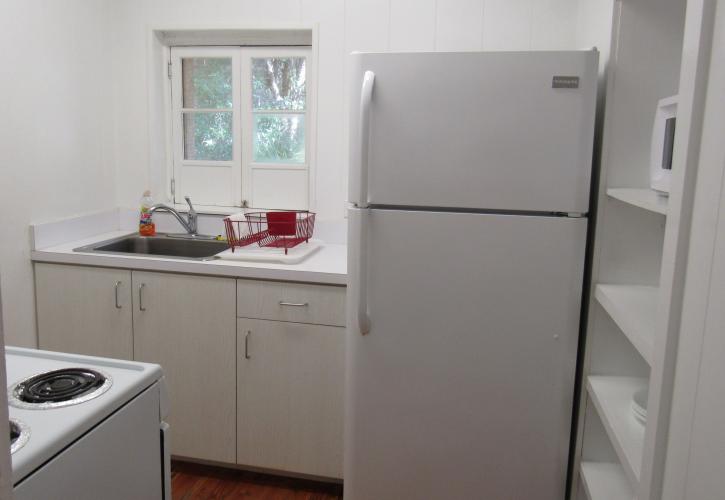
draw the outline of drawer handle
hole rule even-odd
[[[114,286],[115,300],[115,307],[118,309],[122,309],[122,307],[119,302],[119,288],[122,283],[121,281],[116,281]]]
[[[302,303],[297,303],[291,302],[279,301],[279,305],[281,306],[300,307],[308,307],[309,303],[306,302]]]
[[[143,291],[145,287],[145,283],[141,283],[139,286],[138,292],[139,302],[139,310],[142,311],[146,311],[146,309],[143,304]]]
[[[251,359],[251,357],[249,353],[249,338],[251,334],[251,330],[248,330],[245,335],[244,344],[245,352],[244,357],[245,355],[245,359]]]

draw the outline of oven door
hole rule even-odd
[[[164,498],[166,488],[160,479],[168,476],[159,457],[163,456],[159,434],[159,385],[155,383],[16,485],[14,491],[16,500],[59,499],[88,500],[119,500]]]

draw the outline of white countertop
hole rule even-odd
[[[105,233],[75,241],[33,250],[30,258],[36,262],[44,262],[144,270],[258,279],[303,282],[337,285],[345,285],[347,280],[347,270],[346,261],[347,255],[346,244],[324,244],[322,248],[298,264],[288,264],[219,260],[201,261],[142,255],[124,255],[74,252],[73,249],[133,233],[127,230],[122,230]]]

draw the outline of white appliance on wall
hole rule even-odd
[[[349,231],[348,325],[345,457],[345,498],[351,500],[460,498],[561,500],[565,495],[585,255],[596,94],[598,53],[593,50],[560,52],[420,53],[353,54]]]
[[[58,499],[89,500],[170,499],[170,458],[168,440],[168,425],[163,422],[167,412],[165,387],[159,365],[17,348],[7,346],[5,353],[8,385],[13,491],[16,500]]]

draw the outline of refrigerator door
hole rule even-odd
[[[345,458],[345,496],[346,500],[507,499],[562,500],[565,490],[585,248],[586,219],[461,213],[350,209],[350,223]],[[367,249],[368,280],[360,282],[360,248]],[[369,312],[369,334],[360,334],[360,304]],[[367,229],[361,232],[360,222],[367,215]]]
[[[586,213],[588,209],[596,97],[598,52],[594,51],[568,51],[564,52],[492,52],[352,54],[354,71],[351,78],[350,179],[349,201],[361,207],[367,204],[419,207],[454,207],[480,209]]]

